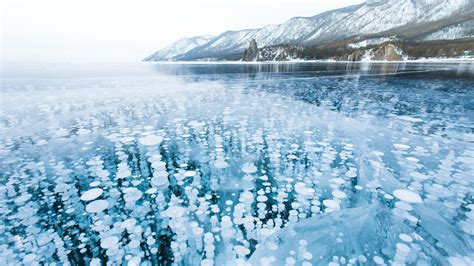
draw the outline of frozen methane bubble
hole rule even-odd
[[[255,165],[248,163],[247,163],[242,166],[242,171],[247,174],[252,174],[258,171],[257,170],[257,169]]]
[[[127,266],[139,266],[141,261],[141,258],[136,256],[132,257],[128,260]]]
[[[397,144],[393,144],[394,148],[398,150],[407,150],[411,148],[409,145],[403,144],[399,144],[399,143]]]
[[[409,211],[413,210],[413,208],[409,203],[402,201],[399,201],[395,202],[395,204],[396,208],[407,211]]]
[[[334,190],[332,193],[333,196],[339,199],[343,199],[347,197],[346,193],[345,193],[342,191],[338,190]]]
[[[334,209],[338,209],[340,208],[340,204],[336,200],[326,199],[327,200],[323,200],[323,205],[327,207],[327,208]]]
[[[135,225],[137,221],[135,218],[130,218],[126,220],[125,219],[122,223],[121,221],[120,227],[124,229],[129,229],[129,230],[133,229],[133,228]]]
[[[403,201],[411,203],[421,203],[423,202],[422,199],[419,194],[410,190],[404,189],[397,189],[393,191],[393,195],[397,198]]]
[[[158,187],[164,187],[168,185],[169,183],[168,176],[168,172],[164,171],[159,171],[154,173],[152,178],[151,181],[152,184]]]
[[[185,171],[184,174],[185,177],[192,177],[196,175],[196,171]]]
[[[384,263],[384,259],[379,256],[375,256],[374,255],[373,260],[377,265],[383,265]]]
[[[127,202],[135,202],[141,198],[143,193],[138,189],[134,187],[127,187],[123,189],[124,194],[124,200]]]
[[[404,241],[408,243],[411,243],[413,240],[413,238],[409,235],[401,233],[400,235],[399,233],[399,238]]]
[[[115,248],[119,241],[119,238],[115,236],[109,236],[102,239],[101,242],[100,246],[105,249],[114,248]]]
[[[412,117],[407,115],[402,115],[398,117],[398,119],[410,122],[423,122],[423,120],[419,118]]]
[[[214,166],[219,169],[223,169],[228,167],[230,165],[224,160],[217,160],[214,162]]]
[[[397,243],[396,246],[397,250],[401,251],[402,253],[407,254],[411,251],[411,248],[407,245],[403,243]]]
[[[28,193],[25,193],[15,198],[14,201],[16,205],[22,205],[30,199],[32,198],[32,195]]]
[[[170,206],[166,211],[166,215],[169,217],[174,218],[178,218],[183,216],[186,210],[186,209],[180,206]]]
[[[98,213],[103,211],[108,208],[109,204],[110,203],[106,200],[95,200],[86,205],[86,211],[90,213]]]
[[[414,173],[410,173],[410,177],[411,176],[417,179],[424,180],[428,180],[430,177],[421,173],[417,172],[412,172]]]
[[[103,189],[99,188],[93,188],[83,193],[80,198],[83,201],[89,201],[94,200],[101,196],[103,192]]]
[[[146,146],[154,146],[158,145],[163,141],[163,137],[155,135],[148,135],[139,139],[139,143]]]
[[[200,265],[203,266],[214,266],[214,260],[210,259],[204,259],[202,260]]]
[[[347,177],[352,178],[356,177],[357,175],[357,170],[353,168],[352,168],[348,170],[345,174]]]

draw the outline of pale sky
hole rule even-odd
[[[236,30],[250,28],[257,28],[270,24],[279,24],[294,16],[312,16],[328,10],[364,2],[364,0],[209,0],[80,0],[0,0],[1,31],[1,62],[136,62],[182,37],[209,34],[216,35],[227,30]]]

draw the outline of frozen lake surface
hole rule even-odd
[[[69,265],[351,265],[474,265],[474,64],[385,63],[381,64],[336,63],[161,65],[143,64],[8,64],[3,66],[0,117],[0,260],[6,265]]]

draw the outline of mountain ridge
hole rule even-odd
[[[254,40],[263,47],[279,45],[298,45],[311,46],[340,41],[347,39],[365,38],[365,36],[380,35],[387,37],[392,32],[396,35],[398,29],[415,25],[421,25],[426,28],[437,21],[450,20],[454,21],[461,16],[472,16],[474,9],[474,0],[382,0],[372,1],[328,11],[309,17],[294,17],[278,25],[268,25],[261,28],[232,31],[226,31],[193,48],[181,53],[168,53],[165,60],[177,61],[192,60],[239,60],[249,43]],[[144,60],[149,61],[163,61],[164,57],[160,57],[151,55]],[[431,37],[436,39],[450,34],[448,29],[445,34],[440,33]],[[462,29],[452,29],[458,35]],[[432,31],[444,29],[434,27]],[[466,27],[471,27],[469,22]],[[438,23],[442,26],[446,24]]]
[[[149,56],[144,59],[144,61],[152,61],[151,59],[155,59],[154,61],[164,61],[169,60],[176,56],[176,54],[182,54],[186,53],[195,48],[206,43],[215,36],[209,35],[203,35],[201,36],[195,36],[188,38],[182,38]]]

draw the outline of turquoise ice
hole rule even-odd
[[[128,66],[105,73],[97,66],[27,67],[11,66],[2,78],[2,107],[0,113],[0,259],[8,265],[48,263],[64,264],[195,265],[470,265],[474,262],[474,133],[474,69],[472,64],[326,64],[213,65],[156,65]]]

